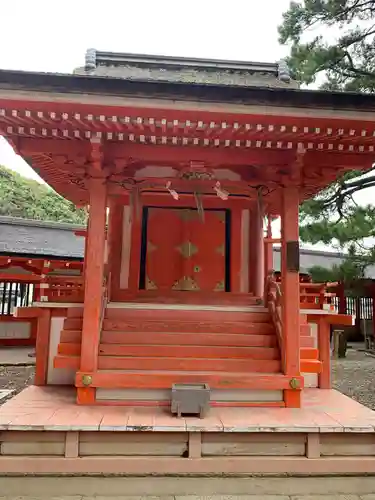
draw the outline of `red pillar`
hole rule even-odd
[[[264,252],[264,246],[263,223],[262,215],[259,210],[259,205],[256,204],[250,214],[249,246],[249,254],[250,258],[249,267],[249,291],[253,293],[257,297],[263,297],[264,287],[264,281],[265,277],[264,272],[265,261]]]
[[[81,347],[80,373],[76,376],[80,378],[86,373],[95,372],[97,369],[98,357],[98,351],[100,339],[104,269],[106,226],[107,188],[105,179],[99,178],[91,178],[89,185],[90,207],[90,214],[86,239],[87,239],[87,244],[85,274],[85,286],[83,320]],[[88,386],[77,389],[77,402],[86,404],[93,403],[95,399],[95,389]]]
[[[285,353],[285,373],[292,378],[300,376],[300,295],[299,270],[294,268],[289,261],[287,252],[293,252],[293,245],[298,244],[299,238],[299,191],[297,186],[287,186],[282,189],[281,237],[281,281],[282,303],[282,316],[283,334]],[[284,391],[284,398],[286,406],[291,407],[300,407],[301,403],[301,391],[298,389],[289,389]]]

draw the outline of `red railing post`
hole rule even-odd
[[[106,232],[107,188],[106,180],[102,178],[91,178],[89,187],[90,199],[90,213],[88,231],[88,235],[84,287],[84,301],[83,322],[81,346],[81,356],[80,373],[76,376],[82,376],[86,373],[94,372],[97,368],[103,306],[103,288],[105,264],[105,248]],[[95,399],[95,389],[90,387],[85,387],[77,389],[77,398],[79,403],[93,403]]]
[[[299,235],[299,190],[297,186],[285,186],[282,190],[281,238],[281,281],[282,303],[282,315],[283,337],[285,353],[285,374],[291,377],[291,390],[284,390],[284,400],[287,407],[301,407],[301,389],[295,386],[293,380],[300,376],[300,294],[299,271],[299,262],[295,262],[299,255],[294,255],[298,249]]]

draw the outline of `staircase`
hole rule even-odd
[[[166,306],[131,304],[127,307],[110,307],[106,310],[99,349],[98,370],[96,375],[97,399],[106,401],[153,402],[161,403],[169,400],[169,390],[174,383],[208,383],[212,391],[212,401],[220,405],[228,405],[283,406],[283,388],[287,388],[285,376],[281,372],[280,354],[274,328],[268,311],[260,306]],[[65,321],[58,348],[58,354],[54,361],[54,367],[79,370],[82,321],[82,312],[72,309]]]
[[[300,333],[301,335],[300,340],[301,352],[300,359],[301,373],[305,375],[305,383],[305,387],[317,387],[318,379],[317,381],[316,375],[322,371],[322,364],[319,360],[319,350],[317,347],[317,339],[314,339],[312,332],[312,326],[307,323],[307,316],[301,313],[300,318]],[[306,376],[312,374],[311,376]]]
[[[113,305],[106,308],[99,350],[98,371],[95,375],[96,399],[104,402],[138,404],[167,404],[170,398],[170,388],[175,383],[209,383],[213,403],[218,405],[283,406],[283,389],[288,389],[288,377],[283,376],[279,348],[274,326],[268,310],[262,306],[214,305],[209,306],[131,303]],[[82,325],[82,309],[71,308],[65,321],[54,363],[55,368],[64,368],[78,371],[80,366],[80,352]],[[319,373],[320,363],[311,332],[305,316],[301,316],[301,373]]]

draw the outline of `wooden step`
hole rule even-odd
[[[152,293],[152,291],[143,292],[141,291],[133,293],[129,292],[123,295],[123,301],[126,303],[133,303],[152,304],[156,303],[161,304],[201,305],[205,304],[210,305],[257,305],[261,302],[261,298],[255,297],[249,293],[218,293],[205,294],[199,293],[198,297],[196,292],[180,292],[172,293],[163,296],[159,290]]]
[[[54,359],[53,364],[54,368],[60,369],[79,370],[80,368],[80,356],[70,356],[58,355],[54,357]]]
[[[83,307],[69,307],[67,310],[67,317],[70,318],[82,318],[83,316]]]
[[[167,371],[187,371],[191,372],[198,371],[218,371],[231,373],[240,371],[243,372],[269,373],[276,373],[281,371],[281,362],[278,360],[234,359],[182,358],[166,358],[150,357],[132,358],[103,356],[99,356],[99,369],[108,370],[118,369],[121,370],[134,370],[141,369],[146,371],[151,370],[162,372]]]
[[[191,346],[169,345],[135,345],[105,344],[101,343],[99,346],[99,354],[111,356],[157,357],[164,357],[205,358],[232,359],[245,359],[274,360],[279,359],[279,352],[278,348],[272,347],[233,347],[211,346]],[[60,343],[58,346],[58,354],[75,356],[80,355],[81,343]]]
[[[202,345],[223,346],[266,347],[272,347],[277,346],[277,340],[275,335],[223,334],[211,333],[213,334],[201,333],[168,333],[138,332],[134,333],[115,331],[103,331],[101,335],[101,342],[105,344],[125,344],[123,345],[136,344],[173,345],[194,345],[198,346]],[[60,338],[60,343],[79,343],[81,340],[81,330],[62,330]]]
[[[99,349],[99,353],[104,355],[125,356],[137,356],[142,357],[146,356],[161,357],[209,358],[232,359],[256,359],[260,360],[279,359],[280,356],[278,348],[250,347],[233,347],[211,346],[199,346],[161,345],[131,345],[109,344],[100,344]]]
[[[276,335],[238,334],[199,333],[142,333],[131,333],[107,331],[103,331],[101,338],[102,344],[135,344],[174,345],[215,346],[232,347],[277,347],[277,342]]]
[[[231,373],[241,371],[245,372],[268,373],[278,373],[281,369],[281,362],[278,360],[257,360],[229,359],[175,358],[141,357],[137,358],[129,357],[99,356],[98,367],[103,370],[138,370],[138,369],[162,372],[167,371],[187,371],[191,372],[198,371],[218,371]],[[60,368],[79,369],[80,358],[77,356],[57,356],[54,361],[55,368]]]
[[[313,337],[309,336],[301,336],[300,339],[300,347],[303,348],[311,348],[315,347],[315,340]]]
[[[277,360],[228,360],[164,358],[132,358],[103,356],[99,356],[99,369],[106,370],[133,370],[139,368],[146,370],[155,370],[159,372],[163,372],[167,370],[188,371],[203,371],[203,369],[213,371],[223,371],[229,374],[235,370],[242,369],[246,372],[265,373],[276,373],[281,371],[281,363]],[[54,358],[54,368],[79,370],[80,364],[80,356],[59,355]],[[316,359],[301,359],[301,373],[321,373],[321,362]]]
[[[92,380],[91,387],[114,388],[123,388],[170,389],[173,384],[180,383],[205,383],[209,384],[210,388],[224,388],[228,389],[233,388],[244,389],[273,390],[290,389],[290,377],[279,373],[268,374],[243,372],[230,373],[224,372],[193,372],[171,371],[160,372],[158,371],[145,371],[101,370],[91,374]],[[84,387],[82,379],[83,373],[77,371],[76,378],[76,387]],[[302,376],[297,379],[303,388],[303,378]]]
[[[141,319],[131,321],[125,320],[116,320],[104,319],[103,324],[103,329],[109,331],[117,330],[123,332],[167,332],[190,333],[225,333],[254,334],[263,335],[275,333],[274,327],[271,322],[253,322],[221,321],[217,320],[207,321],[160,321],[150,320],[146,321]],[[81,330],[83,322],[81,318],[67,318],[64,322],[64,330]]]
[[[311,325],[307,324],[301,324],[300,327],[300,334],[306,336],[310,336],[311,334]]]
[[[62,330],[60,336],[60,343],[79,343],[81,342],[82,334],[82,330]]]
[[[305,359],[300,361],[300,369],[301,373],[320,373],[322,370],[322,365],[321,361],[314,359],[309,359],[305,360]]]
[[[195,333],[200,333],[204,334],[208,333],[237,334],[251,334],[266,335],[275,333],[274,327],[271,323],[263,322],[247,322],[249,323],[237,322],[219,321],[218,319],[210,321],[173,321],[169,320],[163,321],[149,321],[141,320],[137,321],[115,320],[105,319],[103,322],[103,330],[108,331],[135,332],[150,332],[154,333],[158,332]],[[64,325],[64,329],[75,329],[76,323],[71,323],[68,319]],[[78,325],[77,329],[82,327]]]
[[[300,353],[300,358],[306,360],[310,360],[314,359],[317,360],[319,356],[319,352],[318,349],[314,348],[301,348]]]
[[[64,320],[63,326],[64,330],[78,330],[76,329],[82,330],[83,321],[82,318],[69,318],[68,316],[68,318]]]
[[[128,321],[140,320],[145,321],[172,321],[183,322],[187,321],[200,322],[243,322],[248,323],[271,322],[271,317],[269,313],[262,308],[254,308],[250,311],[228,311],[224,309],[210,310],[193,310],[185,309],[181,310],[171,309],[156,309],[148,308],[142,309],[120,308],[107,308],[105,314],[105,319]]]

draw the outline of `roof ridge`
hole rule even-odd
[[[284,59],[274,62],[261,62],[202,58],[190,57],[184,57],[144,54],[124,53],[120,52],[100,51],[90,47],[86,52],[85,59],[85,70],[90,71],[95,70],[97,66],[136,65],[166,67],[178,69],[187,68],[195,68],[202,71],[206,70],[242,71],[265,74],[273,74],[276,78],[285,83],[291,83],[291,78],[288,66]]]

